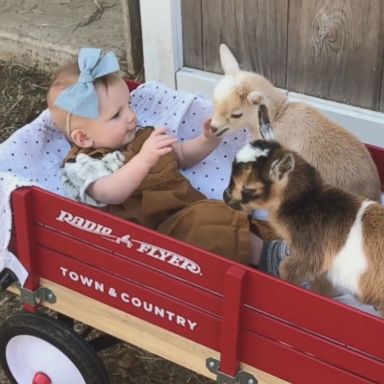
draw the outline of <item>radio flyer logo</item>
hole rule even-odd
[[[127,248],[134,249],[139,253],[153,258],[196,275],[202,275],[201,267],[196,263],[188,258],[158,246],[139,240],[134,239],[128,234],[121,236],[114,235],[112,229],[108,227],[85,218],[71,213],[62,209],[56,219],[57,221],[65,223],[80,230],[97,235],[106,240],[111,241],[119,245],[121,244],[126,246]]]

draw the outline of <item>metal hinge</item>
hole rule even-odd
[[[220,365],[220,361],[213,358],[208,358],[206,361],[206,366],[210,372],[217,375],[216,382],[218,384],[257,384],[258,382],[254,376],[247,372],[241,370],[237,373],[235,377],[229,376],[219,371]]]
[[[43,287],[39,287],[37,290],[33,291],[29,290],[25,288],[20,288],[20,294],[21,302],[24,304],[28,304],[32,306],[32,307],[36,307],[38,305],[42,304],[44,301],[49,303],[52,304],[56,302],[56,297],[54,293],[50,290],[47,288]]]

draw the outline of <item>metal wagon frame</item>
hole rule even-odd
[[[12,315],[0,328],[0,357],[7,373],[13,381],[10,353],[29,345],[27,341],[17,337],[25,334],[42,340],[64,353],[78,370],[87,384],[107,383],[108,379],[98,366],[100,362],[85,341],[74,340],[67,319],[77,320],[106,334],[144,349],[222,383],[230,384],[281,383],[287,382],[308,384],[333,383],[384,383],[384,321],[278,279],[140,226],[35,187],[25,187],[12,192],[12,205],[14,224],[11,248],[30,274],[22,289],[15,284],[9,289],[20,295],[26,313]],[[52,382],[47,368],[37,369],[25,384],[47,384]],[[384,182],[384,149],[368,146],[377,165]],[[58,319],[39,315],[39,308],[50,308],[58,314]]]

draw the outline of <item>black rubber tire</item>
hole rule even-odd
[[[0,327],[0,363],[6,374],[11,382],[17,384],[22,384],[17,382],[9,368],[6,356],[6,348],[11,339],[20,335],[30,335],[41,339],[51,344],[67,356],[80,372],[84,380],[88,384],[108,384],[109,380],[108,375],[102,362],[98,355],[87,342],[83,339],[72,329],[65,324],[45,314],[37,313],[19,312],[8,318]]]

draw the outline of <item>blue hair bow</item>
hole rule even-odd
[[[80,71],[80,75],[78,81],[61,92],[56,99],[55,105],[74,115],[95,119],[99,118],[99,108],[98,97],[94,85],[94,81],[98,78],[119,71],[119,63],[114,53],[110,52],[103,56],[101,49],[93,48],[81,48],[78,59],[78,63]]]

